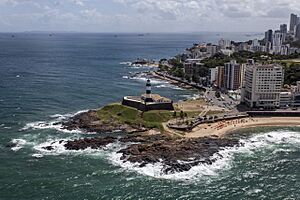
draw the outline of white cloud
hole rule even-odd
[[[277,28],[279,23],[288,23],[290,12],[300,13],[299,0],[113,0],[109,1],[105,0],[0,0],[0,29],[3,29],[11,24],[11,29],[16,27],[24,29],[38,29],[46,27],[57,27],[73,29],[78,31],[78,29],[100,31],[120,30],[127,31],[196,31],[261,31],[270,28]]]

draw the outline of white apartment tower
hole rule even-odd
[[[242,101],[246,103],[249,107],[254,108],[276,108],[280,106],[280,94],[283,83],[284,74],[282,66],[277,64],[260,64],[248,63],[245,67],[245,72],[243,93],[243,97]]]

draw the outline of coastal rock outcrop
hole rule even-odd
[[[90,110],[90,111],[78,114],[72,117],[66,121],[62,123],[63,129],[70,130],[77,130],[79,129],[84,130],[88,132],[106,132],[123,131],[127,133],[143,132],[148,130],[147,128],[134,124],[121,123],[113,119],[105,120],[100,119],[97,113],[97,110]]]
[[[71,141],[67,141],[64,145],[67,150],[83,150],[87,148],[96,149],[98,149],[116,141],[118,139],[115,137],[100,137],[96,138],[89,138],[79,139]]]
[[[139,163],[140,167],[142,167],[149,163],[152,164],[159,162],[164,166],[163,169],[164,173],[172,173],[177,172],[188,171],[192,167],[202,163],[205,164],[211,164],[216,161],[211,157],[218,153],[222,149],[226,147],[231,147],[240,145],[239,140],[235,139],[225,138],[218,138],[205,137],[201,138],[190,139],[170,140],[157,140],[152,142],[148,142],[139,144],[135,144],[128,147],[119,151],[122,155],[121,159],[125,161],[129,161],[135,163]],[[218,156],[221,157],[220,153]]]
[[[67,150],[82,150],[87,148],[98,149],[117,141],[124,143],[131,143],[130,145],[117,152],[122,154],[121,159],[125,162],[138,163],[139,167],[142,167],[148,164],[162,163],[163,167],[163,172],[168,174],[178,172],[187,171],[191,169],[191,167],[201,164],[206,164],[210,165],[216,161],[215,155],[220,158],[223,157],[218,152],[224,148],[229,147],[237,146],[241,145],[238,139],[229,138],[207,137],[188,139],[180,139],[161,134],[156,135],[132,135],[121,138],[111,137],[106,137],[86,138],[69,141],[67,141],[64,145]],[[52,149],[50,145],[44,148],[45,149],[51,151]]]

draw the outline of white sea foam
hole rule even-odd
[[[300,142],[300,133],[287,131],[275,131],[261,134],[257,134],[247,139],[242,139],[240,140],[243,145],[244,146],[236,147],[225,148],[212,156],[212,159],[216,160],[212,165],[202,164],[192,167],[189,171],[181,172],[170,174],[166,174],[162,173],[163,167],[162,163],[148,164],[144,167],[139,167],[139,163],[124,162],[120,159],[122,155],[116,151],[109,153],[109,160],[115,165],[120,166],[124,169],[130,171],[136,172],[140,174],[157,178],[169,179],[178,180],[190,180],[188,181],[198,180],[206,176],[214,176],[219,174],[219,172],[232,168],[233,160],[234,156],[238,154],[253,154],[257,150],[267,148],[276,148],[276,145],[280,144],[284,144],[295,145],[299,146]]]
[[[54,121],[40,121],[36,122],[28,123],[21,129],[20,130],[20,131],[24,131],[29,129],[36,130],[51,129],[55,129],[55,130],[67,133],[84,133],[80,130],[68,130],[64,129],[61,123],[61,121],[56,121],[56,120]]]
[[[124,65],[131,66],[132,64],[132,62],[121,62],[118,64],[122,65]]]
[[[43,156],[43,154],[32,154],[32,157],[37,158],[42,158]]]
[[[166,83],[168,84],[163,84],[155,86],[157,88],[170,88],[176,90],[184,90],[184,89],[174,85],[170,84]]]
[[[44,121],[40,121],[28,123],[21,129],[20,130],[20,131],[24,131],[30,129],[36,130],[41,129],[54,129],[62,132],[69,133],[84,133],[80,130],[68,130],[64,129],[61,122],[73,116],[77,115],[81,113],[87,112],[89,110],[84,110],[74,113],[70,113],[62,115],[63,114],[58,114],[50,115],[50,119],[51,118],[54,120]]]
[[[144,76],[132,76],[134,77],[129,77],[129,79],[136,80],[140,81],[145,82],[149,79],[148,78]],[[157,79],[151,79],[151,83],[155,85],[160,84],[168,84],[168,82],[166,81],[161,80]]]
[[[97,149],[87,148],[83,150],[67,150],[64,145],[68,142],[67,141],[71,139],[71,138],[67,139],[49,139],[45,142],[34,145],[34,149],[40,153],[38,154],[47,155],[82,155],[82,154],[91,156],[96,155],[104,155],[106,150],[108,149],[110,145],[108,145],[105,147]],[[50,151],[44,148],[49,146],[53,147],[52,148]]]
[[[14,139],[10,142],[16,145],[10,149],[12,150],[15,151],[17,151],[21,149],[26,145],[27,141],[23,139]]]

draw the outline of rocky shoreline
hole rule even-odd
[[[97,110],[89,110],[89,111],[75,115],[66,121],[62,122],[62,128],[70,131],[75,130],[83,130],[89,132],[113,132],[117,131],[129,133],[144,132],[150,130],[140,125],[133,124],[129,125],[130,124],[116,122],[114,119],[106,120],[105,121],[100,119],[97,113]]]
[[[95,149],[100,149],[111,143],[120,142],[128,145],[117,152],[122,154],[121,159],[125,162],[137,163],[139,167],[143,167],[149,164],[161,163],[163,167],[162,172],[166,174],[171,174],[177,172],[181,172],[190,170],[194,166],[201,164],[205,164],[209,165],[213,164],[217,159],[212,157],[225,147],[233,147],[242,145],[237,139],[229,138],[207,137],[188,139],[175,138],[167,135],[159,134],[155,135],[131,135],[120,138],[114,137],[101,137],[77,139],[77,140],[64,141],[64,146],[68,150],[83,150],[88,148]],[[49,151],[55,150],[51,145],[42,148]],[[222,157],[219,153],[218,158]]]

